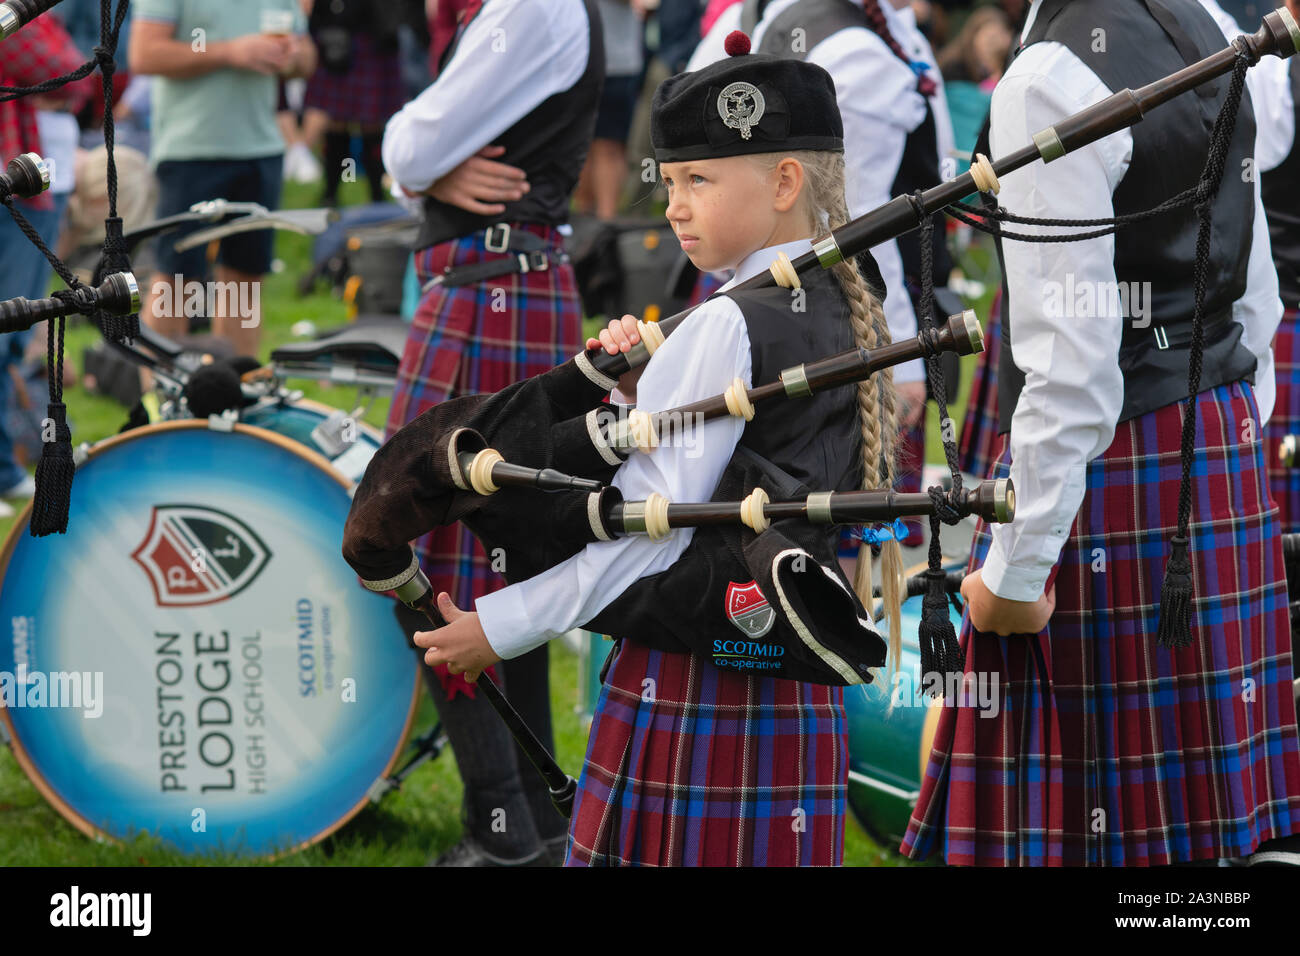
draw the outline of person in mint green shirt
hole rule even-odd
[[[280,80],[311,75],[316,66],[316,50],[305,34],[306,20],[298,0],[135,0],[128,56],[131,73],[154,75],[151,162],[159,182],[159,218],[185,211],[196,202],[218,198],[259,203],[272,210],[279,205],[285,144],[275,121]],[[188,333],[188,319],[173,307],[184,298],[174,288],[187,278],[206,279],[207,261],[203,247],[176,254],[174,244],[186,229],[159,238],[156,269],[149,283],[142,315],[148,326],[172,338]],[[273,232],[265,229],[222,239],[215,277],[218,282],[257,283],[270,267]],[[261,317],[250,307],[260,295],[212,296],[217,314],[211,316],[214,334],[230,339],[239,355],[257,355]]]

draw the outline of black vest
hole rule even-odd
[[[1281,294],[1285,306],[1289,309],[1300,309],[1300,188],[1300,120],[1300,57],[1292,61],[1289,74],[1297,122],[1297,128],[1290,154],[1283,163],[1262,177],[1263,199],[1269,224],[1273,255],[1278,274]]]
[[[601,22],[595,0],[583,0],[589,25],[589,52],[585,71],[573,86],[548,98],[492,142],[505,146],[505,153],[495,160],[525,170],[530,189],[520,200],[505,203],[504,211],[491,217],[474,214],[427,196],[424,201],[424,221],[414,247],[419,249],[476,232],[498,222],[526,222],[558,225],[568,221],[570,198],[584,163],[593,135],[598,104],[605,77],[605,60]],[[453,57],[460,37],[445,52],[440,67]]]
[[[675,634],[689,632],[691,638],[731,642],[745,635],[726,615],[729,585],[744,585],[755,578],[770,593],[772,583],[763,570],[770,562],[755,563],[755,544],[764,540],[746,529],[729,526],[698,527],[684,554],[666,571],[640,579],[588,624],[591,629],[672,652],[686,649]],[[738,500],[758,484],[775,500],[797,498],[819,490],[857,490],[861,481],[861,446],[855,387],[840,387],[806,398],[767,403],[745,430],[713,500]],[[782,370],[854,347],[848,307],[830,270],[813,270],[804,277],[805,311],[792,313],[793,292],[775,287],[727,292],[743,312],[750,341],[753,383],[774,381]],[[775,524],[772,529],[809,553],[821,564],[835,567],[839,528],[792,521]],[[802,643],[777,614],[774,633],[764,639],[790,648],[794,659]],[[790,664],[767,672],[769,676],[818,679]],[[835,630],[844,631],[843,618],[835,616],[828,606],[819,621],[815,608],[808,619],[824,626],[836,620]],[[837,634],[817,634],[819,639],[834,640]]]
[[[768,24],[757,52],[802,60],[820,43],[842,30],[856,27],[870,29],[861,4],[852,0],[797,0]],[[936,125],[931,99],[927,96],[925,120],[907,136],[899,167],[890,192],[891,198],[932,187],[941,181],[941,174]],[[897,239],[903,261],[906,282],[913,288],[921,287],[921,251],[919,233],[914,231]],[[953,265],[946,246],[943,214],[935,214],[932,244],[934,271],[939,286],[945,286]],[[760,15],[767,4],[759,0],[758,5],[749,5],[742,15],[743,27],[755,13]],[[795,29],[803,30],[798,50],[793,47],[792,35]]]
[[[1115,272],[1122,289],[1150,282],[1149,323],[1140,328],[1124,316],[1119,363],[1125,378],[1121,423],[1188,397],[1187,382],[1194,304],[1192,276],[1198,226],[1195,210],[1188,206],[1121,229],[1115,235]],[[1059,42],[1077,56],[1111,91],[1140,87],[1225,48],[1225,40],[1215,21],[1195,0],[1044,0],[1024,45],[1047,41]],[[1240,341],[1242,326],[1231,318],[1231,307],[1245,292],[1254,213],[1253,184],[1242,179],[1243,162],[1254,154],[1255,119],[1248,95],[1242,99],[1222,183],[1214,205],[1204,324],[1205,346],[1200,386],[1203,391],[1254,375],[1255,358]],[[1132,128],[1133,161],[1112,198],[1116,216],[1150,209],[1196,183],[1206,162],[1212,128],[1228,90],[1229,77],[1223,77],[1158,107]],[[1000,432],[1008,431],[1025,376],[1012,362],[1011,294],[1008,289],[1003,306],[1003,341],[999,370]],[[1105,46],[1094,51],[1096,30],[1104,30]],[[1071,287],[1063,276],[1058,277],[1067,296]],[[1076,321],[1116,321],[1112,318],[1081,318]],[[1028,290],[1029,295],[1045,295],[1044,290]]]

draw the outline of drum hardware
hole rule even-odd
[[[377,804],[390,793],[401,788],[402,784],[409,775],[423,763],[437,758],[450,742],[439,722],[409,745],[413,752],[404,765],[394,773],[376,780],[368,793],[368,797],[371,802]]]

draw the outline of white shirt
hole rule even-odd
[[[476,602],[480,623],[493,650],[502,658],[514,658],[594,618],[638,579],[667,570],[682,554],[693,538],[693,529],[683,528],[656,542],[641,534],[589,544],[581,553],[529,579],[479,598]],[[733,300],[720,295],[703,303],[669,336],[646,367],[637,388],[638,408],[653,413],[721,394],[736,377],[752,388],[750,344],[743,315]],[[744,420],[727,416],[690,430],[689,440],[660,447],[648,453],[636,452],[619,468],[612,482],[627,500],[643,500],[656,491],[674,502],[706,502],[711,498],[743,432]],[[811,250],[811,240],[805,239],[761,249],[745,258],[724,289],[764,271],[781,251],[794,258]]]
[[[1075,287],[1114,288],[1114,236],[1066,244],[1004,242],[1004,262],[1010,294],[1013,361],[1026,375],[1011,426],[1011,476],[1018,491],[1015,522],[991,526],[992,543],[983,569],[983,581],[997,596],[1031,602],[1042,594],[1049,571],[1057,560],[1085,492],[1086,465],[1111,444],[1123,401],[1123,376],[1118,364],[1123,318],[1117,315],[1083,321],[1049,316],[1048,283],[1062,284],[1072,274]],[[1113,93],[1081,60],[1059,43],[1041,42],[1026,48],[1014,61],[993,93],[991,145],[996,157],[1028,145],[1035,133]],[[1131,132],[1125,129],[1049,164],[1035,162],[1002,178],[1001,205],[1022,216],[1059,218],[1105,218],[1113,215],[1112,195],[1127,171],[1134,151]],[[1282,313],[1257,176],[1255,184],[1255,223],[1246,294],[1233,305],[1233,317],[1244,326],[1243,342],[1257,357],[1255,390],[1263,424],[1271,413],[1275,393],[1270,343]],[[1042,2],[1033,0],[1026,36]],[[1028,226],[1016,230],[1049,232]]]
[[[842,30],[808,50],[806,60],[827,70],[834,82],[844,130],[846,169],[846,199],[850,217],[860,216],[891,200],[890,190],[902,160],[907,137],[925,121],[926,99],[917,91],[917,75],[873,31],[863,26]],[[888,292],[884,307],[892,341],[905,341],[917,335],[916,315],[905,285],[903,263],[897,242],[892,240],[872,249]],[[741,3],[725,10],[694,52],[687,69],[693,71],[725,58],[724,42],[727,35],[740,27]],[[768,26],[796,0],[772,0],[753,32],[752,45],[757,50]],[[921,359],[893,367],[895,383],[922,381],[925,374]],[[907,22],[885,2],[883,8],[896,40],[907,51],[917,38],[894,26]],[[941,129],[946,127],[948,148],[952,148],[953,138],[945,101],[937,97],[932,105]],[[936,83],[940,81],[937,69],[930,72]],[[940,285],[947,277],[935,277]]]
[[[1290,60],[1268,54],[1246,73],[1247,86],[1254,108],[1257,130],[1255,157],[1258,172],[1267,172],[1282,163],[1290,153],[1295,133],[1295,113],[1289,73]],[[1198,0],[1214,19],[1229,42],[1246,31],[1214,0]]]
[[[382,161],[394,181],[413,193],[421,192],[509,129],[549,97],[572,87],[585,72],[589,53],[589,23],[582,0],[493,0],[471,21],[453,55],[434,83],[387,121],[382,147]]]
[[[50,193],[57,195],[70,194],[75,187],[75,162],[80,130],[75,117],[68,113],[49,110],[39,110],[36,115],[43,158],[49,163],[51,174]]]

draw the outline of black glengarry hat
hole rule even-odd
[[[697,71],[678,74],[661,83],[654,94],[651,122],[651,138],[657,162],[677,162],[751,154],[803,150],[843,150],[843,127],[832,78],[823,68],[807,62],[762,54],[749,54],[749,38],[738,30],[726,37],[727,58]]]

